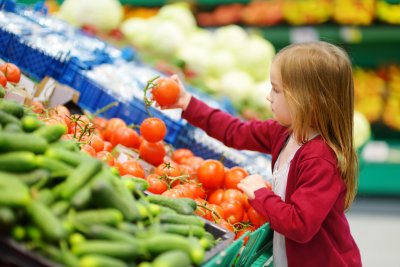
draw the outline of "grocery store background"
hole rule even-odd
[[[169,3],[179,1],[147,0],[120,0],[124,7],[109,3],[117,1],[65,1],[65,5],[59,6],[63,1],[48,0],[44,7],[42,1],[16,1],[26,5],[39,12],[56,14],[75,26],[80,27],[87,33],[105,40],[110,44],[121,49],[126,59],[140,59],[162,72],[179,74],[186,77],[188,83],[204,97],[212,95],[214,99],[228,98],[227,102],[217,101],[216,105],[248,119],[268,117],[269,113],[265,100],[269,64],[274,52],[291,43],[321,39],[341,45],[348,51],[353,63],[356,89],[356,108],[359,113],[356,123],[357,141],[359,145],[360,165],[360,183],[359,194],[353,206],[347,214],[353,235],[360,248],[364,266],[400,266],[400,47],[400,1],[390,0],[333,0],[271,1],[229,0],[213,1],[209,0],[185,1],[194,17],[188,17],[187,13],[180,10],[158,12]],[[91,64],[92,77],[96,77],[98,83],[110,88],[118,81],[121,89],[126,85],[122,82],[134,83],[123,75],[127,73],[122,67],[118,71],[121,75],[108,67],[98,68],[92,67],[102,62],[86,60]],[[220,33],[214,41],[206,31],[192,36],[192,31],[205,28]],[[44,72],[32,75],[39,80],[44,77]],[[67,79],[63,82],[72,86],[78,83]],[[258,34],[248,42],[248,34]],[[42,39],[41,45],[50,40]],[[87,45],[89,49],[99,45]],[[11,1],[0,1],[3,5]],[[206,60],[213,58],[211,64]],[[183,28],[176,27],[177,22]],[[151,19],[157,17],[156,23]],[[81,52],[81,56],[89,56]]]

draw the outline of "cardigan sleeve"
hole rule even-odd
[[[258,212],[269,218],[271,228],[288,238],[299,243],[305,243],[312,239],[315,234],[319,231],[323,222],[335,204],[344,205],[343,193],[345,189],[344,184],[337,172],[335,165],[323,158],[310,158],[299,163],[298,168],[298,179],[296,179],[296,188],[292,195],[285,202],[271,191],[265,188],[260,189],[255,192],[255,198],[249,202]]]
[[[191,124],[202,129],[210,136],[222,142],[227,146],[237,149],[246,149],[271,154],[271,147],[274,143],[277,134],[282,132],[286,129],[273,120],[262,121],[254,120],[245,122],[223,111],[211,107],[194,97],[193,96],[186,110],[182,113],[182,117],[188,121]]]

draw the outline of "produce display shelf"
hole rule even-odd
[[[321,40],[335,43],[343,47],[349,54],[354,65],[358,65],[366,67],[375,67],[384,64],[400,62],[400,54],[397,49],[400,45],[400,26],[381,24],[376,24],[369,26],[343,26],[331,24],[323,24],[325,25],[303,26],[299,26],[281,25],[269,27],[248,27],[247,29],[258,33],[273,44],[277,51],[286,46],[292,43],[307,41]]]
[[[167,4],[177,2],[176,0],[125,0],[121,0],[119,1],[123,4],[132,5],[142,6],[153,7],[158,7]],[[247,4],[251,2],[250,0],[190,0],[186,2],[192,3],[198,5],[211,5],[215,6],[217,5],[232,4],[236,3]],[[61,2],[63,1],[58,1]]]
[[[7,264],[13,266],[46,267],[61,267],[61,266],[28,249],[23,245],[8,237],[0,235],[0,266],[5,266],[2,264]],[[235,246],[231,246],[234,236],[233,232],[231,232],[209,221],[205,220],[205,230],[213,235],[215,239],[220,241],[215,246],[206,252],[203,266],[209,267],[214,266],[207,263],[212,262],[213,258],[220,254],[225,255],[223,254],[233,255],[231,251],[235,254],[240,247]]]
[[[375,161],[368,161],[363,158],[363,153],[360,154],[360,170],[358,192],[359,195],[368,196],[392,196],[396,197],[400,196],[400,142],[396,141],[382,141],[383,144],[387,144],[388,154],[389,160]],[[375,154],[374,158],[377,158],[379,153],[379,146],[371,152]],[[368,150],[368,145],[363,148]]]

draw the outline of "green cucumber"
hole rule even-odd
[[[97,224],[99,225],[90,225],[89,227],[85,228],[83,232],[84,232],[85,236],[87,236],[92,239],[102,239],[116,241],[120,241],[124,242],[131,243],[139,247],[140,243],[140,241],[132,236],[127,234],[123,231],[111,226],[103,225]]]
[[[98,159],[92,158],[85,158],[68,176],[65,181],[61,195],[63,199],[68,200],[83,186],[97,173],[102,169],[102,163]]]
[[[87,226],[91,225],[98,224],[117,225],[123,221],[123,217],[122,213],[118,210],[114,209],[98,209],[94,210],[86,210],[78,212],[74,215],[74,224],[79,225]]]
[[[154,259],[152,263],[152,267],[190,267],[192,266],[191,261],[187,253],[184,252],[180,250],[172,250],[163,253],[158,256]]]
[[[62,148],[71,151],[80,151],[80,149],[78,143],[77,144],[76,140],[62,140],[62,139],[58,141],[51,144],[50,147],[58,148]]]
[[[43,180],[47,180],[46,181],[50,178],[50,173],[48,170],[42,169],[36,169],[29,172],[17,174],[14,175],[17,175],[19,180],[20,180],[24,183],[29,186],[32,186],[37,183]]]
[[[194,225],[202,227],[206,226],[205,225],[205,220],[201,219],[199,216],[193,215],[171,214],[173,213],[163,213],[159,215],[160,222],[165,223],[181,224],[190,225]]]
[[[184,237],[179,235],[166,233],[158,233],[143,240],[146,249],[153,255],[158,255],[167,251],[174,250],[180,250],[186,252],[189,256],[191,260],[194,264],[198,265],[202,263],[205,257],[205,251],[198,240],[199,239],[188,237]]]
[[[50,208],[52,212],[55,216],[60,217],[64,214],[66,214],[70,206],[69,202],[61,200],[60,201],[54,202],[51,206]]]
[[[14,152],[10,152],[6,153],[0,155],[0,171],[13,172],[13,173],[22,172],[26,172],[31,171],[37,167],[35,154],[31,152],[25,151],[18,151]]]
[[[42,203],[38,201],[32,201],[27,208],[28,213],[33,223],[40,229],[42,233],[44,238],[53,241],[58,241],[66,237],[66,232],[60,220],[53,214],[49,208]]]
[[[114,208],[120,211],[123,215],[128,221],[136,221],[142,218],[140,211],[137,206],[133,197],[129,198],[125,198],[125,196],[119,193],[113,186],[110,181],[102,180],[98,180],[93,183],[92,188],[92,196],[95,201],[99,205],[103,207]]]
[[[70,201],[71,205],[76,209],[81,210],[85,208],[89,205],[92,198],[91,187],[91,185],[90,184],[86,184],[86,185],[79,189],[72,197]]]
[[[69,165],[61,161],[42,155],[38,155],[36,158],[36,165],[41,168],[48,170],[51,174],[51,177],[64,177],[69,175],[73,170],[73,168]]]
[[[179,201],[179,199],[170,198],[165,196],[159,195],[148,195],[146,198],[149,202],[170,208],[174,210],[178,213],[181,214],[190,215],[194,214],[194,210],[192,206],[191,206],[185,202],[181,201]]]
[[[22,117],[21,121],[23,130],[26,132],[32,132],[36,130],[43,125],[43,122],[39,120],[37,116],[28,115],[30,116],[26,116]]]
[[[72,248],[72,252],[76,255],[80,257],[85,255],[96,254],[113,257],[120,259],[127,260],[136,260],[140,256],[139,252],[142,251],[137,245],[130,243],[118,241],[102,240],[88,240],[88,241],[76,244]]]
[[[145,179],[132,176],[124,175],[126,176],[121,177],[122,182],[127,186],[130,191],[134,193],[134,190],[144,191],[148,189],[149,185],[147,181]]]
[[[11,123],[7,124],[4,128],[3,131],[9,133],[19,133],[23,132],[22,126],[20,124]]]
[[[33,134],[40,136],[47,140],[50,143],[52,143],[60,139],[62,135],[66,133],[67,132],[67,128],[65,125],[59,124],[53,124],[51,125],[45,125],[34,131]]]
[[[12,175],[0,175],[0,206],[7,206],[11,207],[18,206],[26,206],[31,200],[29,189],[26,185]]]
[[[136,236],[140,231],[141,233],[141,228],[136,224],[128,222],[122,222],[117,225],[117,228],[124,232],[125,232],[131,235]]]
[[[128,265],[123,261],[112,257],[99,254],[90,254],[84,256],[80,258],[79,267],[128,267]]]
[[[24,110],[23,105],[14,100],[2,99],[0,99],[0,110],[12,115],[18,118],[21,118],[24,114]]]
[[[163,223],[159,225],[159,229],[163,232],[177,234],[184,236],[194,236],[199,238],[203,237],[205,233],[205,229],[199,226],[195,225],[172,224],[169,223]]]
[[[59,160],[70,165],[74,167],[78,166],[87,156],[80,152],[71,151],[63,148],[59,148],[50,146],[45,152],[45,156],[58,160]]]
[[[11,114],[8,113],[2,110],[0,110],[0,123],[3,127],[4,126],[10,123],[21,124],[20,120],[16,117]]]
[[[50,259],[67,267],[75,267],[79,266],[79,259],[67,249],[60,249],[54,246],[45,244],[41,244],[40,247],[41,252],[47,257],[51,258]]]
[[[47,206],[51,205],[54,201],[55,200],[55,196],[53,192],[49,189],[47,188],[43,188],[45,189],[40,190],[37,194],[35,198],[35,200],[37,200],[46,205]]]
[[[44,138],[30,134],[24,133],[18,133],[0,132],[0,151],[29,151],[38,154],[44,153],[47,148],[48,144]]]

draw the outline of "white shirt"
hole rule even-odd
[[[291,161],[297,151],[302,145],[298,145],[294,150],[286,162],[279,164],[281,153],[279,156],[274,166],[273,175],[272,173],[273,180],[272,189],[275,194],[280,196],[283,201],[285,201],[285,197],[288,174]],[[288,267],[287,260],[285,241],[285,237],[281,234],[275,231],[273,238],[273,261],[274,267]],[[278,165],[280,167],[278,170]]]

